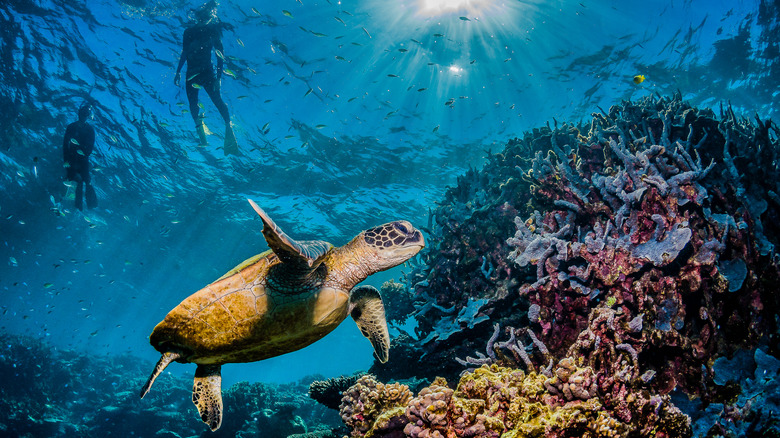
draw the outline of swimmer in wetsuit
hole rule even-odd
[[[97,207],[97,200],[94,188],[91,184],[89,157],[94,149],[95,139],[95,130],[88,122],[92,117],[92,104],[86,103],[79,108],[78,114],[79,120],[68,125],[65,132],[63,147],[63,154],[66,170],[66,180],[76,182],[75,205],[77,209],[82,210],[83,197],[85,185],[86,191],[87,207],[91,209]]]
[[[220,83],[224,60],[223,47],[221,39],[223,29],[232,29],[232,25],[220,22],[217,16],[217,2],[212,0],[195,10],[196,24],[186,29],[183,35],[183,47],[174,80],[176,86],[180,85],[180,72],[185,63],[187,63],[185,86],[191,114],[195,123],[201,145],[207,145],[206,129],[198,103],[199,88],[205,90],[220,113],[226,125],[224,151],[226,155],[239,153],[231,124],[229,111],[220,93]],[[211,60],[212,49],[217,55],[217,68],[215,73]]]

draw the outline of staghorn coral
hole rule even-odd
[[[335,378],[330,378],[326,380],[315,380],[309,386],[309,395],[312,399],[329,408],[334,409],[338,409],[344,391],[355,384],[362,375],[362,373],[350,376],[342,376]]]
[[[380,290],[380,294],[385,305],[387,321],[391,324],[398,324],[402,325],[408,317],[414,310],[412,303],[411,292],[409,286],[390,280],[383,283]]]
[[[407,403],[404,416],[398,406],[385,408],[381,416],[393,419],[394,428],[388,428],[385,423],[378,422],[366,429],[364,424],[347,425],[353,428],[352,436],[431,438],[480,437],[488,438],[511,437],[625,437],[632,436],[685,437],[691,435],[690,420],[669,402],[668,397],[653,397],[650,402],[644,403],[646,396],[637,390],[626,395],[628,406],[636,413],[630,421],[622,420],[604,404],[597,394],[582,390],[593,377],[588,368],[577,364],[573,358],[565,358],[548,375],[500,367],[496,365],[484,366],[463,375],[455,391],[449,388],[445,379],[438,378]],[[343,406],[357,406],[364,403],[363,399],[345,396]],[[403,434],[399,434],[399,428],[402,424]]]

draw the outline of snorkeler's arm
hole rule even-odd
[[[179,87],[180,81],[180,72],[186,60],[185,52],[183,50],[180,58],[174,78],[174,84]]]
[[[68,158],[69,147],[69,143],[72,136],[71,131],[71,129],[70,124],[66,129],[63,142],[63,158],[66,162]]]
[[[185,30],[183,37],[182,50],[176,72],[174,79],[174,84],[179,87],[180,79],[180,72],[184,65],[187,59],[186,52],[187,54],[187,48],[189,44],[189,39],[188,30]]]

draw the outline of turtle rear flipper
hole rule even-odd
[[[169,352],[165,352],[158,361],[152,373],[147,381],[143,387],[141,391],[140,396],[142,398],[148,393],[151,387],[155,380],[168,365],[173,361],[181,357],[181,353]]]
[[[193,402],[197,408],[203,422],[207,424],[212,431],[216,431],[221,425],[223,407],[221,393],[221,365],[198,365],[195,374],[192,397]]]
[[[362,334],[369,339],[374,348],[377,359],[382,363],[387,362],[389,355],[389,345],[390,341],[385,314],[384,306],[380,295],[377,289],[371,286],[360,286],[353,289],[350,294],[349,313],[355,321]]]

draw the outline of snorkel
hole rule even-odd
[[[196,9],[192,10],[195,20],[198,24],[205,25],[213,22],[218,19],[217,15],[217,11],[218,3],[216,0],[211,0]]]

